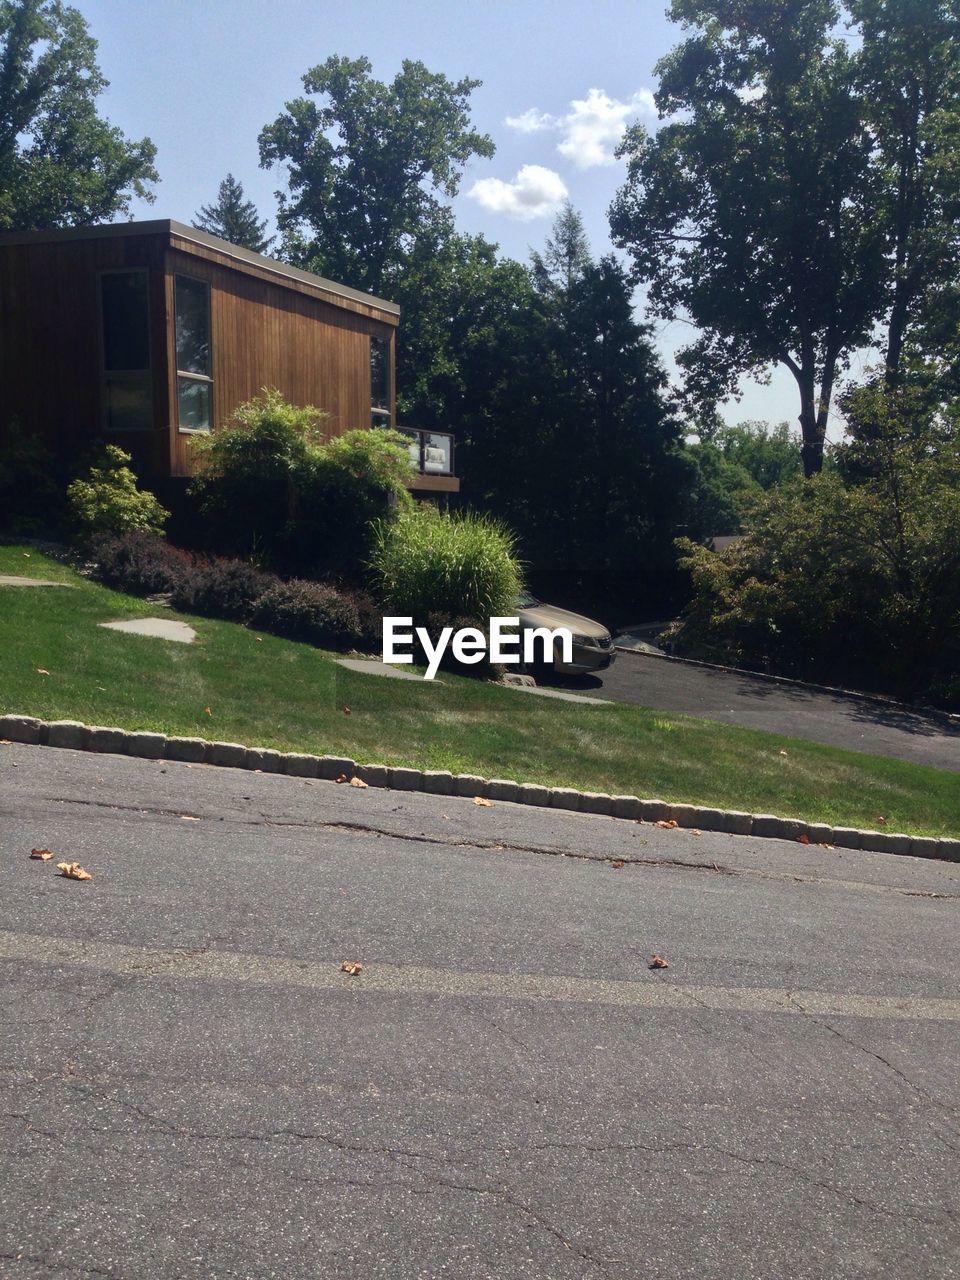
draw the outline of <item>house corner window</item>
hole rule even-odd
[[[370,341],[371,411],[371,427],[387,428],[391,427],[389,360],[389,345],[387,339],[371,336]]]
[[[149,278],[146,270],[105,271],[99,276],[101,329],[103,426],[107,434],[149,430],[153,428],[153,403],[150,354],[149,313]]]
[[[175,317],[178,427],[182,431],[209,431],[212,424],[213,392],[211,349],[210,289],[207,282],[178,274],[175,278]]]

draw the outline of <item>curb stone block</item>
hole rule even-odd
[[[564,788],[550,788],[550,807],[570,811],[579,811],[581,798],[579,792],[574,789]]]
[[[167,744],[166,757],[172,760],[190,763],[202,763],[205,759],[207,743],[204,739],[193,737],[169,737]]]
[[[206,756],[206,762],[215,766],[236,768],[244,766],[247,748],[241,744],[217,741],[209,744]]]
[[[122,729],[109,727],[93,726],[90,730],[90,734],[87,749],[98,752],[118,754],[127,754],[129,734]]]
[[[317,762],[316,770],[311,776],[318,777],[324,780],[334,781],[343,774],[350,778],[356,773],[357,765],[355,761],[347,758],[325,755],[318,757],[313,757]]]
[[[779,836],[781,819],[774,815],[766,814],[754,814],[752,820],[752,834],[759,837],[772,838]]]
[[[246,753],[244,765],[248,770],[258,770],[264,773],[281,773],[283,769],[283,755],[279,751],[262,748],[249,748]]]
[[[167,735],[149,732],[136,732],[129,735],[127,749],[129,755],[140,758],[155,759],[163,758],[166,752],[167,742]]]
[[[806,833],[811,844],[828,844],[832,845],[834,842],[834,828],[828,824],[817,823],[815,824],[807,824]]]
[[[640,820],[652,823],[659,821],[670,820],[672,815],[672,805],[657,799],[640,800]]]
[[[464,797],[488,796],[488,784],[487,780],[476,775],[457,775],[454,780],[454,794]]]
[[[81,750],[85,749],[89,740],[90,731],[88,727],[77,721],[65,720],[50,722],[47,727],[47,742],[51,747]]]
[[[40,742],[42,722],[38,718],[9,715],[0,718],[0,737],[18,743],[34,745]]]
[[[485,795],[493,801],[516,802],[519,794],[519,784],[515,781],[503,779],[491,779]]]
[[[673,804],[671,808],[671,818],[682,828],[702,828],[702,811],[696,806],[688,804]]]
[[[611,797],[611,812],[614,817],[630,820],[640,819],[641,814],[641,801],[637,797],[630,795],[618,795]]]
[[[873,851],[885,853],[897,854],[902,856],[910,854],[911,837],[904,834],[883,832],[877,834],[871,841],[869,848]]]
[[[727,830],[724,813],[718,809],[696,807],[697,820],[693,825],[702,831],[715,832],[722,832]]]
[[[425,770],[422,774],[424,792],[429,794],[442,795],[450,795],[454,789],[454,779],[452,773],[448,771]]]
[[[581,793],[580,804],[580,811],[584,813],[612,816],[613,797],[603,793]]]
[[[750,813],[739,811],[717,811],[719,815],[719,822],[715,829],[724,833],[745,836],[751,835],[753,827],[753,817]]]
[[[388,786],[389,780],[389,770],[386,766],[374,764],[360,765],[357,771],[357,776],[371,787],[384,788]]]
[[[395,767],[390,769],[390,786],[394,789],[404,791],[418,791],[422,788],[423,776],[422,771],[401,767]]]
[[[944,859],[953,862],[960,862],[960,840],[949,838],[944,838],[939,840],[939,856]]]
[[[282,757],[284,772],[289,776],[312,778],[317,778],[318,762],[318,757],[303,753],[284,753]]]
[[[939,849],[940,841],[932,837],[914,837],[911,839],[910,852],[911,856],[925,858],[934,858],[939,856]]]
[[[518,791],[518,802],[534,806],[548,806],[550,802],[550,792],[547,787],[536,784],[520,784]]]
[[[833,833],[833,843],[835,847],[849,849],[861,849],[862,836],[859,829],[840,827],[835,827]]]
[[[877,831],[860,829],[859,833],[861,838],[861,842],[859,848],[864,851],[882,852],[884,850],[880,847],[884,838],[884,833]]]

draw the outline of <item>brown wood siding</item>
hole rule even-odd
[[[139,468],[146,472],[166,471],[166,430],[169,419],[166,388],[163,300],[163,238],[153,236],[121,238],[66,242],[60,241],[0,245],[0,435],[17,419],[30,434],[38,434],[56,451],[76,456],[99,437],[109,439],[132,453]],[[147,269],[150,285],[154,431],[105,435],[103,429],[99,273],[122,268]]]
[[[172,248],[166,257],[166,306],[173,317],[175,276],[179,274],[206,281],[210,286],[214,426],[225,422],[239,405],[267,387],[277,388],[288,401],[298,405],[313,405],[327,414],[326,427],[332,436],[351,429],[371,426],[369,336],[381,336],[389,342],[391,403],[395,421],[395,324],[390,320],[374,318],[265,278],[212,261],[210,257]],[[189,475],[189,433],[180,432],[176,420],[175,340],[172,319],[168,329],[169,394],[173,417],[171,424],[171,475]]]

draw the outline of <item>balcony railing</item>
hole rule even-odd
[[[454,476],[454,463],[455,441],[452,433],[431,431],[403,427],[399,429],[410,438],[409,450],[412,468],[420,475]]]

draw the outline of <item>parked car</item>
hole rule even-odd
[[[526,591],[518,597],[516,609],[522,631],[537,628],[567,628],[571,631],[573,640],[571,664],[560,662],[555,656],[550,665],[555,673],[563,675],[577,675],[601,671],[613,664],[616,654],[610,631],[599,622],[540,601]]]

